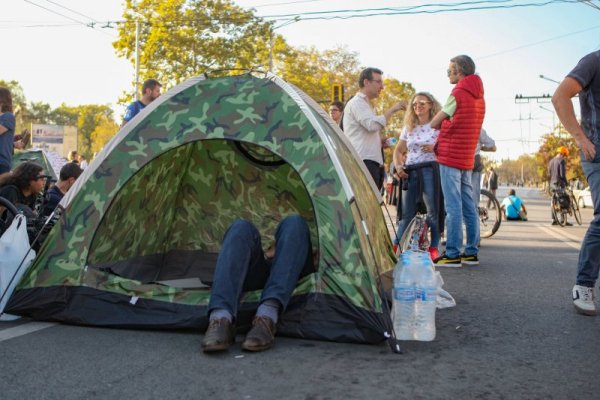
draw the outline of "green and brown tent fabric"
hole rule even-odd
[[[26,161],[32,161],[42,166],[46,175],[50,176],[54,181],[58,180],[60,168],[68,161],[56,153],[47,151],[39,148],[33,148],[28,150],[18,151],[13,155],[12,166],[13,168]]]
[[[6,311],[38,319],[99,326],[153,328],[204,328],[207,323],[206,310],[216,258],[225,231],[236,218],[245,218],[258,226],[266,248],[274,235],[276,225],[289,214],[299,214],[308,221],[317,265],[300,279],[277,331],[286,336],[349,342],[375,343],[390,335],[390,318],[382,296],[382,280],[388,280],[396,260],[380,205],[382,201],[358,156],[339,129],[313,100],[273,74],[245,74],[236,76],[194,78],[162,95],[127,124],[105,147],[60,203],[64,211],[10,300]],[[248,323],[260,297],[260,291],[244,293],[238,323]]]

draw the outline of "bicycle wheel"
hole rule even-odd
[[[553,217],[556,222],[561,226],[565,226],[566,224],[566,212],[562,210],[556,194],[555,193],[552,197],[551,204],[551,208]]]
[[[494,235],[500,227],[501,221],[501,215],[502,211],[499,203],[495,196],[490,192],[488,190],[482,189],[480,193],[480,198],[478,206],[478,210],[480,223],[480,238],[488,238]]]
[[[582,220],[580,210],[577,202],[574,196],[572,194],[571,196],[571,204],[572,212],[578,225],[582,225]]]

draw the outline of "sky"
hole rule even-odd
[[[314,46],[322,51],[340,45],[358,53],[362,65],[381,68],[385,76],[412,83],[416,90],[430,92],[443,104],[452,88],[446,75],[449,59],[462,53],[471,56],[484,83],[487,108],[484,127],[497,143],[498,151],[491,157],[500,160],[538,151],[540,135],[549,132],[558,121],[550,102],[515,103],[515,95],[536,96],[553,93],[557,84],[540,76],[559,81],[587,54],[600,49],[600,10],[577,1],[529,0],[462,1],[472,3],[469,7],[508,7],[494,9],[414,14],[414,11],[465,8],[454,5],[460,1],[296,0],[236,0],[237,5],[254,9],[257,15],[270,19],[274,15],[301,15],[298,21],[286,25],[280,17],[276,23],[277,30],[292,46]],[[114,25],[105,22],[122,19],[122,0],[2,0],[0,19],[0,35],[4,36],[0,74],[0,79],[19,81],[28,101],[42,101],[52,105],[111,104],[119,120],[124,109],[116,103],[119,96],[133,90],[134,68],[128,61],[117,57],[112,45],[118,35]],[[426,4],[438,5],[412,9],[413,14],[375,15],[359,18],[306,20],[320,11],[374,9],[422,6]],[[600,0],[588,1],[600,9]],[[344,15],[362,15],[366,13],[355,11]],[[538,4],[530,7],[514,7],[522,4]],[[381,14],[387,11],[379,10],[367,14]]]

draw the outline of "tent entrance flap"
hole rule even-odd
[[[256,144],[220,139],[211,139],[190,142],[166,152],[151,160],[126,182],[114,197],[93,238],[88,257],[88,266],[144,282],[150,282],[197,278],[204,283],[211,282],[221,242],[226,230],[235,219],[245,219],[256,225],[261,234],[264,249],[272,243],[277,225],[286,215],[299,214],[306,219],[310,227],[313,246],[319,248],[315,213],[311,199],[301,178],[291,165],[269,150]]]

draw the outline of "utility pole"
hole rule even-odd
[[[139,101],[139,39],[140,31],[139,18],[136,18],[135,23],[135,30],[136,28],[135,35],[135,99]]]

